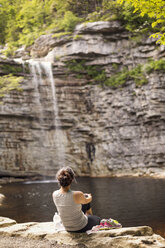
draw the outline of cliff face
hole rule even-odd
[[[1,174],[6,172],[20,174],[32,174],[38,173],[51,175],[62,165],[70,166],[80,175],[88,175],[95,176],[137,174],[135,173],[150,174],[163,171],[165,166],[165,110],[164,106],[165,100],[165,75],[160,71],[153,71],[148,78],[148,83],[138,88],[132,80],[128,80],[124,87],[120,88],[100,87],[95,84],[89,84],[88,79],[76,77],[74,73],[67,70],[65,62],[74,60],[79,61],[84,60],[89,65],[98,65],[105,70],[108,76],[112,75],[116,66],[120,69],[124,66],[130,67],[147,62],[149,58],[158,59],[164,56],[165,51],[164,47],[156,47],[154,41],[150,39],[143,39],[138,43],[130,39],[128,34],[118,22],[98,22],[77,26],[74,35],[57,38],[47,35],[41,36],[30,49],[30,55],[41,60],[47,55],[47,59],[53,61],[53,69],[56,102],[53,95],[50,80],[41,62],[39,66],[42,73],[37,72],[38,82],[36,87],[34,76],[24,69],[25,79],[22,85],[23,92],[12,92],[3,99],[4,104],[0,106],[0,121],[1,129],[0,154]],[[17,54],[17,56],[27,58],[26,52]],[[58,110],[55,111],[54,102],[58,103]],[[10,62],[1,60],[1,64]],[[17,67],[17,62],[11,62]]]

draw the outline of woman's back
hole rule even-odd
[[[88,222],[87,217],[82,211],[81,208],[82,208],[81,204],[76,204],[73,197],[73,191],[69,191],[65,193],[61,193],[60,190],[56,190],[58,191],[54,191],[53,196],[53,200],[57,208],[59,214],[61,218],[62,222],[64,226],[67,231],[74,231],[79,230],[85,227],[87,223]]]

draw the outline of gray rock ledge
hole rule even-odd
[[[153,233],[152,228],[147,226],[131,227],[110,230],[108,231],[101,231],[87,235],[86,233],[80,234],[73,233],[69,233],[65,231],[61,232],[57,232],[55,231],[53,222],[45,222],[41,223],[33,222],[17,224],[15,221],[4,217],[0,217],[0,247],[20,247],[20,243],[22,242],[23,247],[34,247],[37,239],[38,243],[37,247],[44,247],[44,246],[40,244],[45,244],[45,247],[60,247],[85,248],[91,247],[100,248],[102,247],[107,248],[109,247],[114,248],[145,248],[149,247],[158,248],[165,248],[165,239],[160,236]],[[11,242],[13,242],[16,244],[10,246]],[[9,242],[8,246],[5,245]]]

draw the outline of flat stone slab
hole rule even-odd
[[[16,221],[9,218],[4,217],[0,217],[0,228],[4,227],[8,227],[8,226],[16,224]]]
[[[120,21],[109,21],[111,22],[105,21],[97,21],[99,22],[94,22],[84,23],[77,25],[75,29],[75,32],[79,34],[86,33],[95,33],[99,32],[99,33],[103,32],[104,33],[108,33],[118,31],[124,30],[124,29],[121,24]]]
[[[55,230],[53,222],[45,222],[41,223],[33,222],[17,224],[14,220],[10,220],[9,218],[0,217],[0,236],[3,237],[2,241],[5,242],[4,238],[8,238],[10,237],[21,240],[37,240],[45,242],[50,245],[44,247],[61,247],[71,247],[92,248],[90,247],[100,248],[102,247],[107,248],[111,247],[112,248],[145,248],[149,247],[158,248],[165,248],[165,240],[160,236],[153,233],[152,228],[147,226],[131,227],[109,230],[97,231],[99,232],[89,234],[85,233],[69,233],[65,231],[58,232]],[[0,242],[0,247],[5,247],[4,244]],[[32,242],[31,243],[32,246],[29,245],[28,248],[33,247]],[[15,245],[11,247],[16,247]],[[20,243],[21,241],[17,242]]]

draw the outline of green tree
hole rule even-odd
[[[78,0],[41,0],[0,0],[0,44],[8,43],[9,50],[12,50],[11,47],[16,47],[20,45],[26,45],[28,46],[32,44],[36,38],[37,38],[42,34],[52,29],[52,31],[65,30],[69,30],[73,29],[76,24],[82,20],[76,13],[76,8],[81,9],[83,2],[82,0],[80,5]]]
[[[44,1],[40,1],[36,0],[29,1],[25,0],[25,2],[19,12],[16,16],[16,19],[17,27],[21,29],[21,31],[19,34],[19,44],[24,44],[31,45],[34,41],[41,33],[40,31],[43,30],[43,26],[45,21],[46,15],[44,8]]]
[[[152,26],[160,29],[159,32],[153,35],[155,37],[159,37],[162,44],[165,39],[163,31],[164,29],[164,14],[163,5],[158,5],[163,2],[159,0],[146,1],[138,0],[132,1],[134,0],[0,0],[0,44],[8,43],[8,49],[5,54],[12,55],[15,49],[22,44],[27,46],[32,45],[36,38],[37,38],[42,34],[49,32],[72,32],[76,24],[86,20],[91,21],[97,21],[101,20],[106,21],[120,19],[128,30],[132,31],[140,29],[140,30],[144,29],[143,23],[148,24],[144,27],[147,29],[152,22]],[[142,7],[145,2],[149,3],[149,8],[142,12]],[[157,12],[152,8],[155,2]],[[160,6],[161,13],[157,14],[158,10]],[[150,22],[150,17],[154,21]],[[138,11],[141,11],[141,17],[140,15]],[[136,13],[132,14],[135,9]],[[122,5],[118,3],[126,3]],[[137,4],[141,3],[141,5]]]
[[[19,30],[17,27],[16,20],[15,22],[16,15],[19,10],[21,2],[21,0],[0,0],[0,39],[0,43],[2,44],[6,42],[12,41],[16,41],[18,36]]]
[[[156,32],[149,37],[152,37],[157,38],[157,42],[161,44],[165,44],[165,1],[163,0],[116,0],[121,4],[126,3],[131,4],[134,8],[134,12],[140,11],[140,15],[143,16],[148,15],[150,19],[151,18],[153,19],[152,24],[151,24],[153,28],[157,28],[158,32]]]

